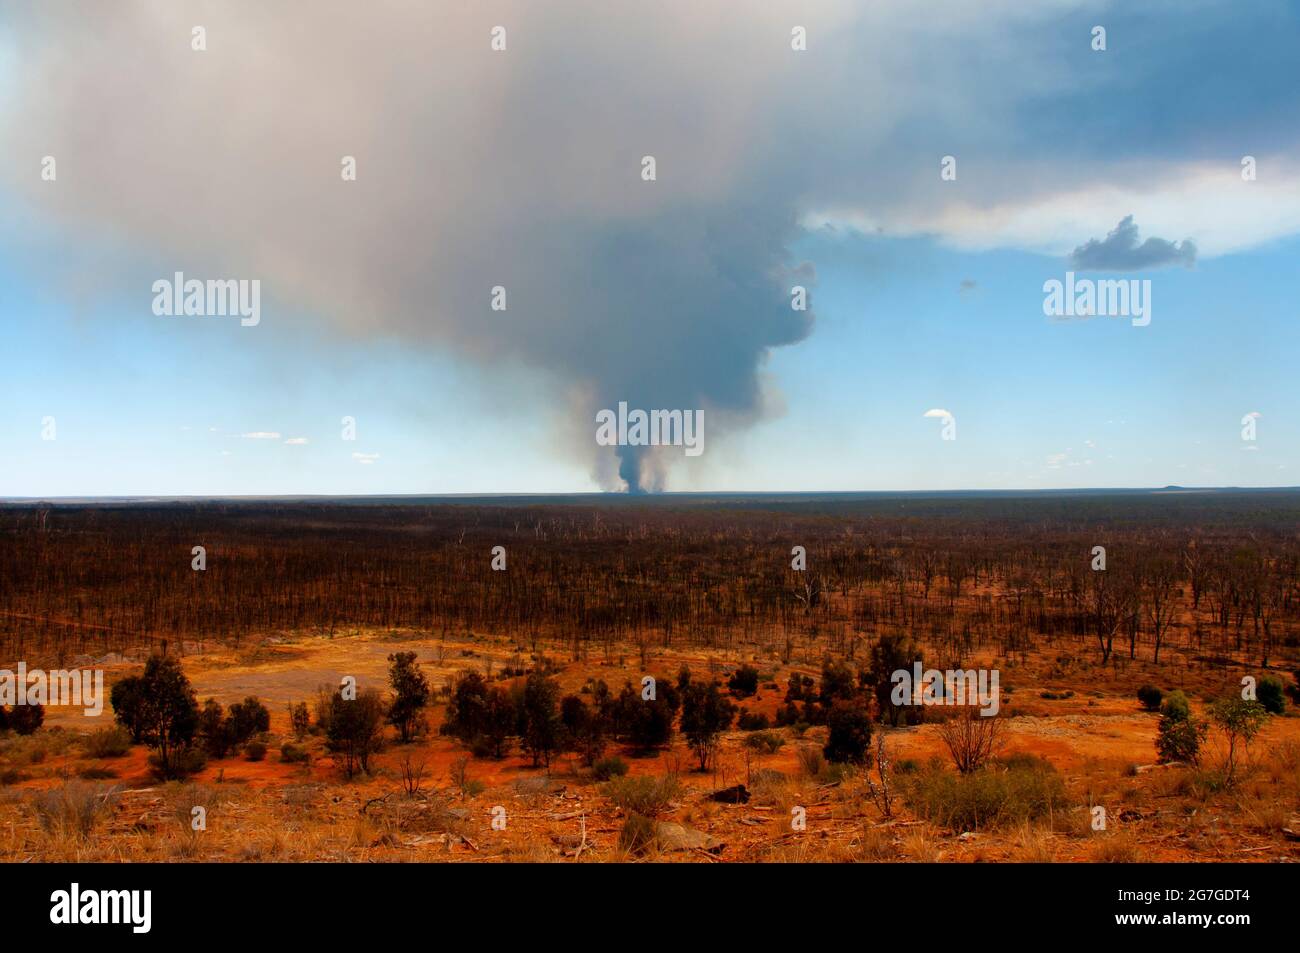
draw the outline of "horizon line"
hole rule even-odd
[[[608,500],[647,500],[674,498],[743,497],[860,496],[910,495],[918,497],[964,495],[1046,495],[1142,493],[1297,492],[1300,486],[1198,486],[1167,484],[1162,486],[1045,488],[1031,487],[932,489],[834,490],[705,490],[642,492],[614,491],[563,491],[331,494],[327,493],[279,494],[97,494],[50,496],[0,496],[0,505],[99,503],[129,503],[301,501],[434,500],[582,498]]]

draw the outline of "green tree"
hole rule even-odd
[[[523,729],[521,733],[521,747],[531,756],[534,767],[544,764],[549,767],[551,756],[560,746],[563,727],[558,709],[559,689],[557,681],[538,672],[533,672],[526,679],[522,699]]]
[[[465,743],[471,743],[485,732],[488,719],[488,703],[489,687],[482,674],[476,671],[466,671],[458,677],[447,706],[446,718],[441,728],[441,732],[458,738]]]
[[[731,724],[735,713],[735,705],[721,694],[717,682],[689,682],[683,688],[681,698],[681,731],[699,760],[700,770],[704,771],[716,746],[718,738]]]
[[[350,780],[358,771],[369,773],[371,756],[382,747],[385,710],[383,701],[377,690],[370,687],[352,699],[345,698],[340,690],[336,690],[330,698],[326,732],[326,746],[329,751],[342,757],[345,776]]]
[[[665,745],[671,740],[674,720],[680,704],[679,692],[669,680],[656,680],[653,697],[643,697],[644,690],[634,688],[630,681],[625,683],[614,705],[614,718],[617,732],[634,746],[644,751]]]
[[[395,695],[389,708],[388,721],[397,729],[401,742],[411,742],[427,728],[424,712],[430,698],[430,688],[427,678],[421,670],[415,652],[400,652],[387,656],[390,664],[389,680]]]
[[[1266,709],[1257,701],[1244,699],[1234,695],[1217,700],[1210,707],[1210,719],[1224,735],[1227,745],[1225,760],[1225,782],[1228,786],[1234,783],[1239,758],[1247,756],[1250,743],[1262,728],[1268,716]]]
[[[256,696],[248,696],[241,702],[232,703],[227,714],[228,730],[232,746],[238,746],[246,743],[257,734],[269,731],[270,719],[269,711]]]
[[[209,698],[205,702],[199,714],[197,736],[209,756],[216,759],[224,758],[232,744],[223,706],[214,699]]]
[[[823,753],[829,762],[861,764],[866,762],[872,731],[870,713],[864,697],[858,695],[849,699],[836,699],[830,707],[827,718],[828,736]]]
[[[146,663],[139,687],[138,714],[142,727],[141,738],[143,743],[156,751],[156,768],[165,778],[176,778],[186,774],[187,755],[197,732],[199,721],[199,710],[194,691],[176,656],[155,654]]]
[[[866,680],[876,697],[881,720],[887,720],[891,726],[896,726],[908,713],[921,711],[911,706],[894,705],[891,700],[893,685],[892,677],[894,672],[901,670],[911,671],[915,662],[924,662],[921,650],[911,638],[901,633],[884,634],[871,650],[866,676]]]
[[[143,698],[143,680],[141,676],[136,675],[120,679],[113,687],[110,693],[110,703],[114,711],[114,719],[130,732],[132,744],[143,744],[145,730]]]

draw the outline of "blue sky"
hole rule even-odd
[[[561,3],[549,18],[516,3],[438,17],[384,5],[373,15],[328,4],[302,23],[252,4],[130,5],[125,17],[68,19],[45,6],[17,4],[0,25],[0,496],[562,492],[625,488],[616,458],[593,443],[593,411],[625,398],[654,407],[705,407],[706,453],[692,460],[670,452],[637,462],[645,487],[675,490],[819,490],[1296,485],[1300,454],[1296,407],[1297,307],[1292,284],[1300,251],[1300,19],[1288,4],[1152,4],[1137,16],[1116,5],[1060,2],[1030,12],[994,2],[979,17],[960,4],[818,7],[766,7],[741,20],[697,16],[672,3],[655,18]],[[1151,280],[1151,325],[1135,328],[1126,316],[1058,321],[1043,315],[1043,282],[1064,277],[1076,247],[1106,238],[1127,215],[1158,253],[1190,240],[1196,253],[1132,271],[1118,238],[1105,268],[1080,277]],[[178,270],[196,277],[260,278],[263,321],[152,314],[151,283]],[[509,23],[512,48],[494,58],[483,50],[492,23]],[[790,285],[810,287],[812,320],[788,310]],[[507,314],[486,309],[487,289],[500,282],[511,294]],[[809,50],[790,53],[789,23],[808,23]],[[933,408],[955,416],[957,440],[942,440]],[[358,155],[358,181],[339,181],[339,156]],[[190,24],[208,23],[208,49],[190,49]],[[637,176],[642,153],[657,155],[658,181]],[[1091,25],[1106,24],[1107,50],[1090,49]],[[42,156],[58,157],[57,181],[40,180]],[[940,157],[956,155],[957,180],[940,179]],[[1255,441],[1240,437],[1245,414],[1258,413]],[[1242,181],[1243,155],[1257,157],[1258,179]],[[342,440],[342,417],[356,418],[356,440]],[[138,55],[132,67],[114,69],[124,47]],[[42,439],[43,418],[54,417],[57,439]]]

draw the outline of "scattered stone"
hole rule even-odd
[[[1292,814],[1282,829],[1283,834],[1289,839],[1300,841],[1300,814]]]
[[[1135,774],[1144,774],[1156,770],[1185,767],[1185,763],[1178,761],[1173,761],[1165,763],[1142,765],[1138,765],[1134,767]]]
[[[725,844],[705,832],[671,822],[659,822],[656,826],[656,837],[663,850],[702,850],[712,853],[721,852]]]

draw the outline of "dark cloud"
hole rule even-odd
[[[1070,256],[1070,263],[1075,269],[1097,271],[1136,271],[1180,264],[1190,268],[1195,262],[1197,250],[1190,238],[1178,243],[1159,238],[1149,238],[1139,244],[1139,230],[1131,214],[1120,221],[1104,240],[1092,239],[1074,249]]]

